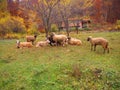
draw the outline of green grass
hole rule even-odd
[[[36,47],[31,48],[17,49],[16,46],[16,41],[15,39],[11,40],[0,40],[0,90],[120,90],[120,32],[107,32],[91,33],[87,33],[83,32],[78,34],[72,33],[69,34],[73,37],[74,37],[78,38],[82,40],[83,44],[82,46],[73,46],[69,45],[64,47],[60,46],[61,47],[51,47],[51,46],[40,48],[34,48]],[[90,43],[86,41],[87,36],[90,36],[97,37],[101,36],[109,40],[110,53],[108,54],[103,54],[103,50],[101,46],[97,46],[97,51],[95,52],[91,52],[90,49]],[[42,40],[44,40],[45,35],[41,34],[37,39],[37,41]],[[20,39],[23,41],[26,39]],[[96,72],[100,70],[102,72]]]

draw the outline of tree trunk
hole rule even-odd
[[[67,35],[68,37],[69,35],[69,24],[67,19],[65,22],[65,24]]]
[[[76,30],[77,32],[76,33],[78,34],[78,26],[76,26]]]
[[[48,37],[48,28],[47,27],[45,28],[46,38]]]

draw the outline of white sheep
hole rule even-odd
[[[38,35],[33,35],[35,36],[26,36],[26,41],[28,42],[32,42],[33,45],[35,40],[36,40],[37,36]]]
[[[93,45],[94,47],[94,51],[96,51],[96,47],[97,45],[101,45],[103,47],[104,51],[104,54],[106,49],[109,54],[108,41],[107,40],[101,37],[96,38],[92,38],[92,36],[89,36],[87,39],[87,41],[90,41],[91,45],[91,52],[93,49]]]
[[[53,40],[54,42],[55,40],[56,45],[60,44],[64,46],[66,44],[67,44],[68,39],[66,35],[58,35],[54,33],[53,34],[52,32],[51,37]]]
[[[46,46],[51,42],[48,40],[44,41],[41,41],[37,42],[36,47],[42,47]]]
[[[15,41],[17,42],[17,48],[19,48],[28,47],[29,48],[33,46],[31,42],[20,42],[19,40]]]
[[[82,44],[81,40],[74,38],[68,37],[68,44],[73,45],[82,45]]]

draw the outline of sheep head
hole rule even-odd
[[[89,36],[87,39],[87,41],[91,41],[90,40],[92,37],[93,36]]]
[[[53,37],[55,34],[53,31],[50,36]]]
[[[17,48],[20,48],[20,41],[18,40],[16,41],[17,45]]]
[[[72,37],[68,37],[68,40],[72,39],[70,38]]]
[[[37,35],[34,35],[34,38],[37,38]]]

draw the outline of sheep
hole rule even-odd
[[[46,46],[51,42],[48,40],[44,41],[41,41],[37,42],[36,47],[42,47]]]
[[[68,44],[73,45],[82,45],[82,44],[81,40],[74,38],[68,37]]]
[[[35,36],[26,36],[26,41],[28,42],[32,42],[33,45],[35,40],[36,40],[37,36],[38,35],[33,35]]]
[[[48,43],[52,46],[55,46],[56,44],[52,37],[50,36],[47,37],[47,38],[50,42]],[[57,42],[57,45],[61,45],[61,42]]]
[[[106,49],[109,54],[108,41],[107,40],[101,37],[96,38],[92,38],[92,36],[89,36],[87,39],[87,41],[90,41],[91,45],[91,52],[93,49],[93,45],[94,47],[94,51],[96,51],[96,47],[97,45],[101,45],[103,47],[104,51],[103,53],[105,53],[105,51]]]
[[[56,41],[55,42],[58,47],[58,44],[60,44],[64,46],[66,44],[67,44],[68,39],[66,35],[58,35],[54,33],[53,33],[49,36],[54,40],[52,41]]]
[[[19,48],[28,47],[29,48],[33,46],[31,42],[20,42],[19,40],[15,41],[17,42],[17,48]]]

